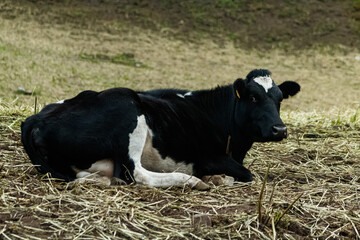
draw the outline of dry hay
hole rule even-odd
[[[28,108],[10,108],[2,103],[1,108],[1,167],[0,234],[2,239],[203,239],[243,238],[260,239],[339,239],[359,239],[360,223],[359,196],[360,186],[359,151],[360,127],[355,112],[326,116],[314,113],[283,113],[283,118],[289,123],[290,137],[281,143],[256,144],[247,156],[245,165],[251,169],[255,176],[255,181],[251,184],[236,183],[233,187],[213,186],[210,191],[203,192],[184,188],[173,187],[164,189],[133,185],[108,187],[88,184],[72,185],[50,179],[45,175],[39,175],[29,161],[21,145],[19,131],[19,123],[34,109]],[[269,172],[261,201],[261,219],[258,213],[259,198],[266,170],[269,165]]]

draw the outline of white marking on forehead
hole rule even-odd
[[[65,100],[60,100],[62,101],[58,101],[57,104],[63,104]]]
[[[259,76],[261,77],[257,77],[253,79],[254,81],[264,88],[265,92],[267,93],[270,88],[272,88],[273,84],[273,81],[270,76]]]

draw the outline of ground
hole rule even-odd
[[[360,69],[359,37],[360,1],[239,1],[218,0],[205,4],[201,1],[145,1],[2,1],[0,5],[0,239],[225,239],[360,239],[360,115],[360,85],[358,73]],[[131,185],[126,186],[72,185],[54,180],[38,173],[31,164],[20,143],[20,122],[49,103],[72,97],[84,89],[100,90],[120,86],[141,90],[165,87],[192,89],[211,88],[219,85],[232,83],[237,77],[243,77],[254,68],[266,68],[272,71],[275,83],[293,79],[301,84],[302,90],[298,95],[283,103],[281,115],[289,130],[289,138],[279,143],[256,143],[246,157],[245,164],[254,174],[254,180],[251,184],[236,183],[233,187],[215,186],[204,192],[174,187],[165,189]]]

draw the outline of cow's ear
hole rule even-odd
[[[233,85],[234,86],[234,90],[237,97],[240,99],[241,95],[244,94],[245,88],[245,80],[244,80],[240,78],[236,80]]]
[[[286,81],[277,86],[279,87],[283,94],[283,98],[285,99],[289,97],[289,96],[293,96],[297,94],[300,90],[301,89],[300,85],[296,82],[292,81]]]

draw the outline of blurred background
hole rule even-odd
[[[33,96],[37,95],[40,105],[72,97],[84,89],[101,90],[112,87],[126,87],[142,90],[157,88],[176,88],[195,89],[212,88],[218,85],[231,84],[237,77],[245,77],[248,72],[256,68],[265,68],[270,70],[276,83],[288,80],[298,81],[302,86],[301,94],[283,104],[285,109],[305,111],[337,109],[359,108],[360,82],[359,78],[360,62],[360,0],[354,0],[268,0],[194,0],[184,1],[166,0],[102,1],[98,0],[78,1],[8,1],[0,1],[0,97],[2,102],[30,105],[34,104]]]

